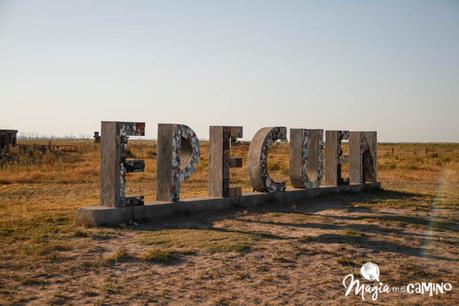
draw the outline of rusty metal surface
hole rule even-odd
[[[209,129],[209,140],[210,144],[209,161],[209,195],[215,197],[220,197],[239,196],[242,192],[241,187],[230,187],[230,168],[242,167],[242,158],[231,158],[230,155],[231,146],[237,145],[237,139],[242,137],[243,133],[242,127],[226,126],[211,126]]]
[[[101,140],[101,155],[100,184],[101,188],[100,193],[100,206],[122,207],[131,206],[136,204],[143,205],[143,200],[134,200],[141,198],[138,196],[133,198],[126,196],[126,172],[140,172],[144,171],[144,160],[127,160],[128,140],[130,136],[145,136],[145,123],[127,122],[102,122],[101,129],[102,133]]]
[[[270,176],[268,170],[268,156],[269,150],[274,142],[278,140],[286,140],[287,128],[285,127],[267,127],[259,130],[253,138],[249,148],[248,157],[248,167],[250,180],[254,191],[265,192],[285,191],[286,187],[286,181],[278,182],[274,181]]]
[[[377,168],[377,147],[376,132],[372,131],[352,131],[349,138],[350,156],[350,183],[357,184],[355,183],[376,182]]]
[[[183,124],[159,124],[158,133],[158,155],[157,178],[157,199],[164,201],[171,201],[175,202],[180,200],[180,182],[185,180],[196,171],[200,160],[200,144],[196,133],[189,127]]]
[[[321,185],[323,174],[323,149],[324,145],[323,136],[323,130],[319,129],[290,129],[290,179],[294,188],[313,188],[318,187]]]
[[[324,169],[324,177],[325,185],[332,186],[349,184],[349,178],[342,178],[342,164],[348,161],[348,156],[344,156],[342,148],[342,140],[349,140],[349,131],[345,130],[327,130],[326,135]]]

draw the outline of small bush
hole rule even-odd
[[[105,258],[105,262],[115,264],[119,262],[123,262],[128,260],[128,259],[132,257],[129,254],[127,250],[124,246],[121,246],[113,252],[109,257]]]
[[[88,232],[77,229],[73,234],[73,237],[78,238],[88,237],[90,236]]]

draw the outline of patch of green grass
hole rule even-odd
[[[141,255],[141,258],[146,261],[165,264],[170,263],[178,259],[177,253],[178,252],[173,250],[167,249],[156,248],[152,248],[147,251]]]
[[[41,286],[49,284],[50,283],[45,280],[38,279],[32,278],[27,278],[23,280],[22,280],[21,284],[25,286]]]
[[[64,244],[53,242],[36,242],[30,241],[30,242],[23,246],[23,253],[24,255],[33,256],[42,256],[47,255],[51,253],[58,252],[69,251],[73,248],[69,246]]]
[[[75,238],[90,238],[94,240],[106,240],[110,239],[114,237],[114,233],[110,232],[111,231],[95,230],[91,230],[75,229],[71,236]]]
[[[263,218],[264,217],[266,221],[271,221],[275,222],[280,221],[284,222],[297,223],[306,222],[310,222],[314,216],[302,214],[303,213],[289,212],[270,212],[263,214]]]
[[[89,237],[90,235],[91,234],[86,231],[81,230],[77,229],[77,231],[76,229],[72,236],[76,238],[78,238]]]
[[[9,228],[1,228],[0,231],[0,236],[9,237],[13,235],[15,231],[13,230],[15,229]]]
[[[243,252],[248,250],[261,238],[256,235],[252,235],[243,233],[231,232],[227,232],[219,230],[195,229],[172,229],[170,230],[164,230],[153,232],[143,232],[139,238],[139,242],[145,245],[150,245],[160,247],[165,249],[170,248],[183,251],[183,250],[192,251],[205,251],[214,253],[221,252]]]
[[[113,238],[113,234],[109,232],[105,232],[101,231],[102,232],[96,232],[91,234],[91,238],[94,240],[107,240]]]

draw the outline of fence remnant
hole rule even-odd
[[[100,133],[97,131],[95,131],[94,134],[94,143],[100,143],[101,139]]]

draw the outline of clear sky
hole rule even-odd
[[[244,138],[250,139],[258,128],[277,125],[298,128],[377,130],[379,141],[459,141],[459,1],[295,1],[291,0],[163,1],[62,1],[0,1],[0,128],[14,128],[28,134],[63,136],[90,135],[100,128],[101,120],[142,121],[147,122],[147,136],[155,139],[158,122],[185,123],[192,127],[200,138],[208,138],[208,125],[244,125]]]

